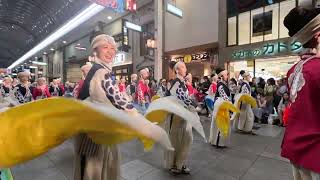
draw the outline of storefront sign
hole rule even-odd
[[[189,63],[193,61],[206,60],[208,60],[210,56],[209,53],[205,52],[204,53],[200,53],[189,55],[181,56],[172,58],[171,61],[178,62],[178,61],[182,61],[186,63]]]
[[[125,0],[88,0],[94,3],[98,4],[107,8],[109,8],[119,13],[123,13],[125,10],[126,3]]]
[[[273,43],[268,43],[264,45],[260,48],[244,50],[238,50],[233,52],[232,54],[232,58],[235,59],[244,59],[260,57],[265,56],[271,56],[283,53],[297,53],[301,52],[303,48],[301,43],[297,42],[288,43],[280,42],[277,42]]]
[[[119,52],[121,53],[117,53],[115,59],[114,57],[113,66],[119,66],[129,64],[133,63],[132,62],[131,54],[124,52]]]

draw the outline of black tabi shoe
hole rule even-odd
[[[178,175],[182,174],[182,170],[180,170],[175,167],[174,167],[170,169],[169,168],[169,172],[174,175]]]
[[[191,171],[188,167],[184,166],[183,165],[181,172],[183,174],[190,174]]]

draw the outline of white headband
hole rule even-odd
[[[30,76],[30,72],[26,71],[22,71],[24,72],[19,72],[18,75],[18,77],[25,76]]]
[[[306,25],[299,31],[293,36],[293,39],[299,42],[303,45],[310,41],[315,34],[316,33],[320,30],[320,14],[319,14]]]
[[[101,34],[101,35],[96,36],[92,41],[91,45],[92,49],[93,50],[98,47],[107,43],[108,43],[114,46],[115,48],[116,46],[116,44],[114,38],[110,36],[105,34]]]
[[[185,63],[181,61],[179,61],[174,65],[174,69],[176,72],[180,64]]]
[[[143,71],[144,73],[144,71],[148,73],[149,73],[149,69],[147,68],[142,69],[140,71],[140,75],[141,75]]]
[[[251,75],[250,74],[249,72],[245,72],[242,76],[243,78]]]

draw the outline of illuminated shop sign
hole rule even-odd
[[[186,63],[191,63],[189,62],[195,61],[208,60],[210,56],[208,52],[203,52],[205,53],[200,53],[188,55],[175,57],[172,58],[171,61],[176,61],[174,62],[181,61],[182,61]]]
[[[181,18],[183,17],[183,14],[182,10],[173,5],[169,3],[167,3],[167,10],[168,12]]]
[[[113,10],[118,13],[123,13],[126,11],[124,10],[132,11],[136,11],[137,7],[136,0],[88,0],[92,2],[100,5]]]
[[[297,42],[288,43],[280,42],[277,42],[273,43],[268,43],[263,45],[263,47],[254,49],[240,50],[234,51],[232,54],[232,58],[235,59],[246,59],[259,57],[266,56],[272,56],[285,53],[297,53],[301,52],[303,48],[301,43]]]
[[[128,64],[132,64],[132,58],[131,54],[124,52],[121,52],[117,53],[113,61],[113,66],[119,66]]]

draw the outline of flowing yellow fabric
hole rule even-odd
[[[150,149],[154,141],[158,141],[164,147],[170,149],[172,148],[170,141],[164,130],[145,119],[142,115],[136,114],[129,114],[117,109],[112,106],[103,104],[95,104],[87,102],[83,102],[71,99],[57,98],[52,98],[41,100],[15,107],[4,112],[0,113],[0,147],[1,151],[0,156],[0,168],[13,166],[35,158],[56,146],[62,143],[66,140],[79,133],[86,133],[97,143],[107,145],[117,144],[137,138],[141,139],[146,147]]]
[[[215,122],[217,127],[224,137],[226,137],[229,135],[230,125],[230,112],[239,112],[239,111],[231,102],[227,101],[225,101],[219,98],[220,99],[217,99],[215,103],[213,116],[215,117]]]
[[[256,101],[251,95],[247,94],[239,94],[239,98],[235,101],[237,109],[238,108],[240,108],[240,106],[243,102],[243,104],[247,104],[251,105],[252,108],[256,108],[257,107],[257,103]]]
[[[151,102],[152,102],[160,98],[160,96],[158,95],[156,95],[152,97]]]

